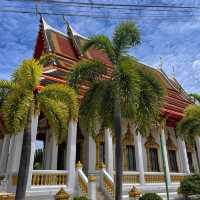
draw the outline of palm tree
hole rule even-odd
[[[200,95],[195,93],[191,93],[189,96],[193,99],[195,103],[200,103]]]
[[[199,136],[200,130],[200,106],[198,105],[189,105],[185,110],[185,115],[179,123],[178,122],[177,129],[177,134],[190,144],[194,144],[196,136]]]
[[[24,60],[17,70],[13,73],[11,81],[1,80],[0,83],[0,88],[5,91],[2,102],[2,106],[1,110],[3,115],[4,124],[8,133],[11,134],[17,134],[23,130],[23,143],[22,148],[20,165],[18,175],[17,187],[16,194],[16,200],[24,200],[25,198],[27,184],[29,171],[31,148],[31,124],[33,116],[39,115],[40,111],[46,116],[51,126],[56,137],[58,142],[62,142],[66,138],[67,130],[67,120],[73,119],[77,119],[78,112],[77,97],[75,91],[71,88],[67,86],[59,84],[53,84],[43,87],[39,92],[37,88],[40,83],[42,72],[41,62],[33,59],[32,60]]]
[[[130,47],[134,47],[140,43],[140,34],[135,24],[132,22],[127,21],[120,24],[115,29],[112,40],[103,35],[99,35],[93,36],[86,41],[82,48],[83,53],[91,48],[95,48],[103,51],[109,58],[113,65],[110,79],[103,78],[107,71],[106,67],[102,62],[95,60],[87,60],[77,63],[69,78],[70,84],[76,88],[81,84],[85,82],[89,84],[90,88],[82,100],[80,108],[80,124],[86,131],[94,136],[97,131],[98,127],[105,128],[110,128],[114,130],[116,142],[115,155],[116,160],[115,199],[117,200],[121,200],[122,196],[122,177],[123,173],[122,166],[122,136],[121,125],[123,120],[134,122],[137,124],[137,131],[139,131],[143,134],[147,133],[148,129],[159,113],[159,109],[162,101],[163,91],[160,81],[156,80],[151,70],[147,70],[143,65],[137,62],[127,53]]]

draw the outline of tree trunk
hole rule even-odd
[[[27,121],[24,131],[23,140],[23,142],[21,156],[19,169],[17,183],[16,195],[15,200],[25,200],[26,191],[28,179],[29,171],[30,160],[31,150],[31,130],[32,114],[30,109],[29,111]]]
[[[121,200],[122,198],[122,178],[123,174],[122,163],[123,158],[122,153],[122,141],[121,124],[121,115],[119,107],[119,106],[116,102],[115,107],[114,122],[115,134],[116,138],[115,155],[115,166],[116,170],[115,187],[115,200]]]

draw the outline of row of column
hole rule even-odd
[[[135,149],[136,153],[137,167],[139,172],[140,180],[140,184],[144,184],[145,182],[145,177],[144,162],[143,155],[143,147],[142,138],[140,134],[139,133],[135,135]],[[111,132],[110,132],[109,129],[105,130],[105,162],[107,169],[108,173],[112,176],[113,176],[113,157],[114,159],[113,152],[113,145]],[[182,163],[183,169],[182,168],[183,173],[190,174],[190,169],[187,155],[187,151],[185,141],[178,137],[177,141],[180,159]],[[167,179],[168,183],[171,183],[170,173],[168,159],[168,155],[166,143],[166,137],[165,130],[164,126],[161,130],[161,141],[163,145],[163,154],[166,166],[166,171]],[[199,136],[196,140],[197,151],[199,160],[200,160],[200,138]],[[92,142],[94,143],[90,142],[93,144],[92,151],[96,150],[95,146],[95,141]],[[92,166],[93,171],[95,171],[95,166],[96,165]],[[92,157],[93,151],[90,158],[94,158],[94,154]],[[94,159],[91,159],[93,163],[94,163]]]
[[[10,136],[11,135],[5,135],[3,139],[0,140],[0,174],[5,174],[9,175],[13,174],[17,175],[19,168],[21,154],[23,139],[23,133],[19,134]],[[68,172],[68,184],[73,190],[75,182],[75,173],[76,151],[76,146],[77,126],[77,122],[73,121],[69,122],[68,130],[67,145],[67,149],[66,168]],[[57,160],[58,146],[55,140],[51,134],[47,133],[47,144],[45,151],[46,151],[45,155],[45,169],[52,169],[57,170]],[[32,117],[31,132],[31,151],[29,171],[27,190],[30,190],[34,160],[34,156],[36,148],[36,138],[38,126],[38,116]]]

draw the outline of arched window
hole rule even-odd
[[[130,129],[130,125],[128,123],[127,132],[125,134],[123,141],[123,162],[124,170],[131,171],[136,171],[136,164],[135,153],[134,138],[133,134],[132,134]]]
[[[153,172],[160,172],[159,155],[158,157],[159,150],[158,152],[159,148],[159,143],[158,145],[155,141],[155,138],[153,137],[151,133],[150,133],[145,144],[147,155],[147,167],[148,171]]]
[[[167,149],[168,153],[168,159],[170,172],[179,172],[178,166],[177,163],[177,148],[175,144],[173,142],[170,136],[170,134],[168,134],[168,138],[166,142]]]

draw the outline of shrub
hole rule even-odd
[[[182,194],[183,196],[187,197],[191,195],[196,195],[200,194],[200,174],[196,175],[194,175],[188,176],[183,179],[180,184],[180,187],[178,189],[178,193]]]
[[[140,196],[139,200],[162,200],[162,198],[158,195],[155,193],[148,193],[144,194],[141,198]]]
[[[81,197],[74,197],[74,199],[72,200],[88,200],[88,198],[83,196]]]

